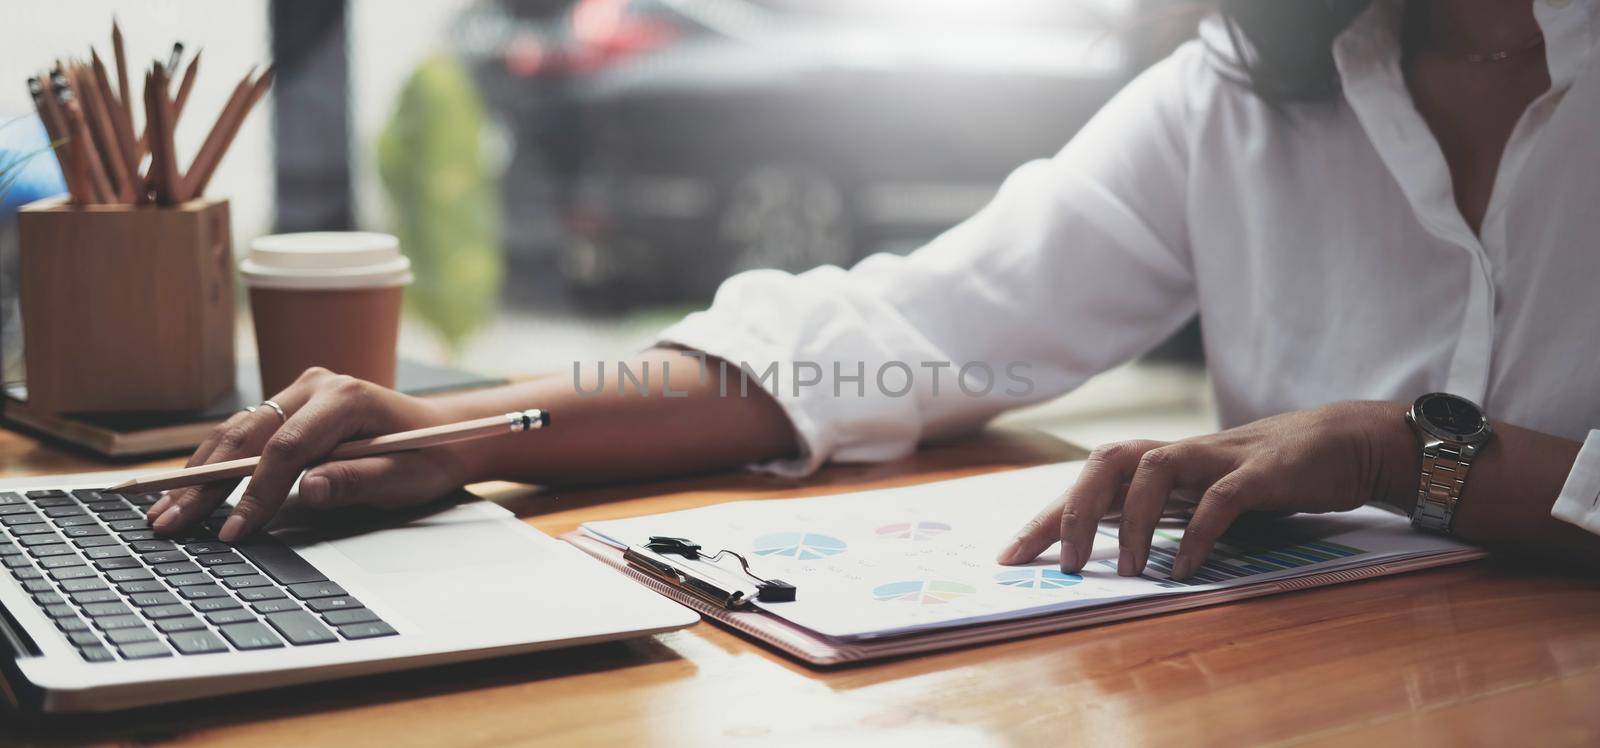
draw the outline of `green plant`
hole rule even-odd
[[[34,151],[14,156],[4,151],[0,151],[0,203],[4,203],[6,197],[27,164],[32,159],[51,150],[57,143],[52,143]],[[30,115],[24,115],[0,123],[0,130],[8,127],[15,123],[28,118]]]
[[[457,61],[438,55],[423,62],[405,83],[395,112],[379,138],[377,153],[380,175],[394,211],[396,233],[413,266],[416,279],[407,296],[411,309],[441,336],[454,354],[471,333],[490,317],[498,305],[503,272],[498,194],[483,152],[484,109],[471,81]]]

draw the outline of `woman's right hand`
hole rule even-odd
[[[473,453],[457,444],[331,463],[321,460],[343,441],[453,422],[471,416],[453,413],[442,405],[320,368],[312,368],[271,399],[284,410],[285,418],[267,406],[239,412],[213,430],[188,461],[188,467],[259,455],[261,460],[245,492],[217,534],[220,540],[231,543],[263,527],[283,504],[298,477],[300,503],[314,510],[361,504],[383,507],[411,506],[438,498],[474,479]],[[210,515],[236,487],[237,480],[172,490],[149,509],[148,518],[153,529],[165,536],[180,533]]]

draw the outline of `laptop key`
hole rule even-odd
[[[127,509],[128,505],[120,500],[114,501],[97,501],[85,503],[84,507],[95,513],[100,513]]]
[[[285,598],[266,600],[252,604],[251,608],[258,613],[265,614],[299,610],[300,608],[299,604],[293,600]]]
[[[150,565],[167,564],[174,564],[188,561],[188,556],[176,550],[145,554],[140,557],[145,563]]]
[[[49,570],[47,573],[49,577],[59,582],[64,582],[68,580],[90,578],[96,576],[96,572],[88,567],[79,565],[80,566],[71,566]]]
[[[108,589],[100,589],[89,591],[73,593],[69,597],[73,603],[81,606],[99,603],[116,602],[120,600],[119,596],[114,592]]]
[[[206,567],[210,567],[240,564],[244,564],[244,559],[239,555],[231,553],[221,554],[201,555],[195,557],[195,561],[201,565]]]
[[[39,567],[47,570],[82,565],[84,560],[75,555],[64,555],[62,556],[56,556],[39,560]]]
[[[256,616],[248,611],[241,609],[231,609],[212,612],[205,615],[205,619],[214,625],[222,626],[256,621]]]
[[[111,571],[121,569],[138,568],[142,568],[138,561],[128,556],[122,556],[94,561],[93,564],[96,568],[102,571]]]
[[[229,553],[233,551],[232,547],[220,542],[198,542],[185,545],[184,549],[189,553],[196,556]]]
[[[91,646],[79,648],[80,655],[86,661],[95,663],[115,661],[116,657],[108,650],[102,646]]]
[[[178,590],[179,595],[189,600],[197,600],[221,597],[228,597],[227,591],[217,585],[211,584],[207,585],[198,585],[183,587]]]
[[[143,608],[140,613],[153,620],[186,617],[192,616],[188,607],[180,604],[169,604]]]
[[[76,616],[54,619],[58,628],[65,633],[71,633],[90,630],[89,624],[82,619]]]
[[[128,520],[139,520],[144,519],[144,514],[139,511],[124,509],[125,510],[107,512],[100,515],[101,520],[107,522],[114,522]]]
[[[86,516],[85,510],[79,506],[73,505],[69,506],[55,506],[44,510],[43,514],[49,518],[61,518],[77,516]]]
[[[13,492],[0,492],[0,505],[19,505],[25,503],[24,497],[20,494]]]
[[[247,564],[230,564],[211,567],[210,572],[214,575],[220,578],[232,577],[248,575],[255,573],[255,569]]]
[[[265,615],[267,620],[283,637],[296,646],[304,646],[338,641],[337,637],[314,616],[303,611],[286,611]]]
[[[149,641],[119,646],[118,651],[124,659],[145,659],[171,656],[171,650],[159,641]]]
[[[160,582],[152,579],[142,580],[128,581],[117,585],[117,589],[125,594],[132,594],[148,592],[157,592],[166,590],[166,586]]]
[[[336,584],[329,581],[321,581],[287,585],[288,591],[295,596],[304,600],[329,597],[343,596],[347,594],[343,588]]]
[[[84,550],[84,555],[91,560],[97,560],[118,557],[132,558],[127,553],[126,549],[115,547],[101,547]]]
[[[142,569],[130,568],[128,569],[120,569],[111,571],[106,574],[107,578],[114,582],[122,582],[145,581],[155,579],[150,573]]]
[[[361,623],[338,627],[339,633],[347,639],[365,639],[394,635],[398,632],[387,623],[376,621],[378,622]]]
[[[175,549],[177,546],[170,541],[162,540],[151,540],[149,541],[138,541],[130,544],[130,548],[137,553],[148,553],[171,550]]]
[[[155,540],[157,536],[153,530],[147,529],[139,529],[128,531],[119,531],[119,534],[123,541],[130,543]]]
[[[79,515],[60,517],[55,519],[54,523],[57,527],[64,528],[79,526],[87,526],[91,525],[98,526],[98,522],[95,517],[80,513]]]
[[[25,566],[10,570],[12,576],[20,581],[43,578],[43,572],[31,566]]]
[[[221,626],[218,631],[236,648],[242,650],[252,650],[283,647],[282,641],[265,625],[259,622],[253,622]]]
[[[132,644],[157,640],[157,635],[147,628],[130,628],[108,631],[105,636],[111,643],[119,645]]]
[[[84,613],[95,619],[127,615],[132,612],[127,606],[120,602],[104,602],[88,604],[83,606]]]
[[[87,503],[101,500],[106,497],[101,491],[92,489],[74,489],[69,493],[80,501]]]
[[[183,655],[195,655],[229,651],[227,645],[220,639],[208,631],[190,631],[192,632],[177,633],[168,637],[171,644]]]
[[[68,593],[75,593],[106,590],[105,586],[99,579],[89,578],[64,581],[61,585],[62,590]]]
[[[129,600],[133,605],[143,608],[149,607],[180,604],[178,598],[169,592],[145,592],[129,595]]]
[[[0,507],[0,516],[6,517],[9,521],[11,518],[20,518],[15,521],[10,521],[5,522],[8,526],[12,524],[25,524],[27,520],[19,519],[25,517],[33,517],[33,521],[42,521],[43,518],[38,515],[30,505],[4,505]]]
[[[0,562],[8,568],[31,567],[32,565],[31,559],[24,555],[13,555],[9,556],[0,557]]]
[[[75,551],[71,546],[64,544],[55,544],[36,546],[29,549],[29,553],[37,558],[42,558],[70,554],[76,555]]]
[[[196,564],[186,561],[174,563],[160,563],[152,565],[152,569],[157,575],[165,577],[186,574],[194,574],[200,572],[201,568]]]
[[[131,615],[97,618],[93,619],[94,626],[104,631],[108,631],[126,628],[143,627],[144,625],[143,621],[137,616]]]
[[[150,530],[148,523],[145,519],[138,519],[134,520],[124,520],[107,523],[112,531],[123,533],[146,530]],[[154,537],[153,530],[150,538]],[[128,539],[125,535],[123,539]],[[143,539],[151,539],[149,538],[140,538]]]
[[[244,589],[238,591],[238,597],[242,600],[249,602],[255,602],[267,600],[273,600],[286,598],[287,596],[281,589],[269,586]]]
[[[206,625],[199,618],[192,616],[169,618],[155,621],[156,628],[163,633],[174,633],[207,629]]]
[[[54,592],[47,591],[36,593],[33,596],[35,603],[40,606],[61,604],[65,600]]]
[[[64,542],[60,536],[52,532],[53,533],[34,533],[23,536],[17,538],[16,544],[26,548],[31,548],[43,545],[54,544],[63,544]]]
[[[267,587],[272,585],[271,581],[265,577],[260,575],[231,577],[223,580],[224,585],[232,589],[239,590],[257,587]]]
[[[106,531],[97,526],[91,525],[84,525],[86,526],[71,527],[62,530],[62,535],[70,539],[93,537],[107,536]]]
[[[380,621],[379,616],[369,609],[363,608],[334,610],[324,613],[323,617],[328,623],[339,626]]]
[[[281,584],[289,585],[327,581],[327,577],[287,546],[275,541],[256,539],[239,544],[235,548],[247,558],[261,568],[264,573]]]
[[[61,602],[60,604],[48,605],[42,607],[43,612],[48,616],[53,619],[72,617],[76,617],[76,610],[71,606]]]
[[[227,596],[223,596],[192,601],[191,605],[195,611],[206,613],[241,608],[240,603]]]
[[[20,582],[26,592],[33,593],[48,591],[54,589],[53,585],[47,579],[27,579]]]
[[[54,531],[50,524],[45,522],[43,517],[36,514],[13,514],[0,517],[0,524],[8,528],[13,535],[20,535],[32,532]]]
[[[143,507],[149,507],[156,503],[162,495],[158,493],[148,493],[146,494],[120,494],[124,499],[136,506]]]
[[[189,574],[180,574],[166,577],[167,583],[174,587],[184,587],[211,584],[215,581],[212,577],[203,573],[193,573]]]
[[[30,496],[33,500],[33,504],[41,508],[77,507],[77,503],[72,499],[64,494],[45,497],[35,498]]]
[[[89,548],[119,545],[121,541],[108,535],[95,535],[97,536],[84,537],[73,540],[73,544],[80,548]]]
[[[37,489],[26,491],[25,495],[30,499],[36,500],[45,499],[65,498],[69,495],[63,489]]]
[[[101,644],[100,637],[92,631],[86,630],[80,630],[67,633],[66,635],[70,642],[76,647],[80,647],[97,646]]]

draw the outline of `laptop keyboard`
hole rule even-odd
[[[191,537],[159,538],[147,525],[144,514],[160,494],[124,494],[82,489],[0,492],[0,562],[85,660],[94,663],[318,645],[395,635],[397,631],[284,544],[264,534],[231,545],[216,541],[215,534],[230,509],[221,506]]]

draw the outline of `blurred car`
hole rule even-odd
[[[765,266],[798,271],[824,263],[847,265],[872,251],[909,249],[965,218],[989,199],[1005,174],[1022,162],[1054,153],[1126,79],[1130,65],[1117,29],[1127,22],[1133,2],[1122,0],[581,0],[540,24],[547,55],[537,76],[526,76],[521,96],[537,96],[553,114],[530,115],[513,87],[488,99],[518,130],[538,133],[528,139],[556,189],[562,236],[558,247],[535,250],[555,262],[568,287],[586,301],[609,307],[706,299],[724,277],[740,270]]]

